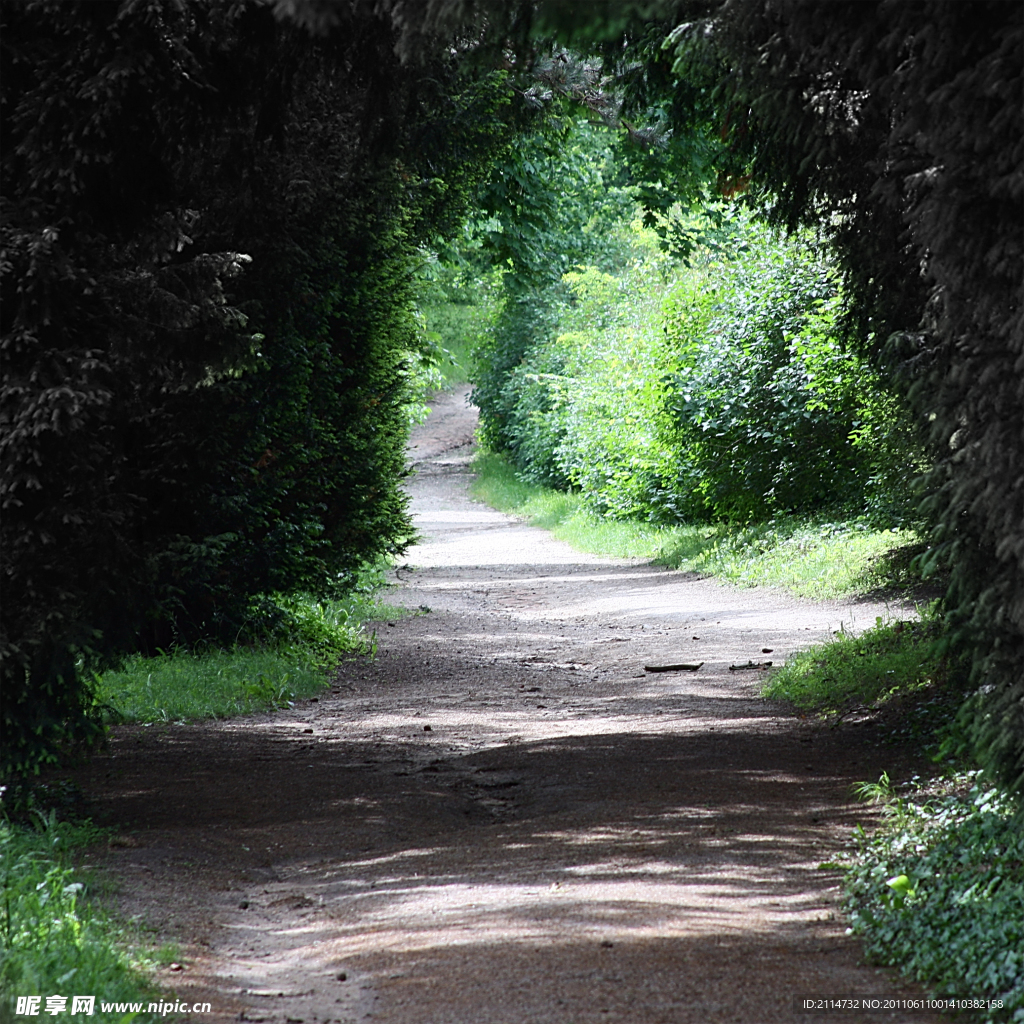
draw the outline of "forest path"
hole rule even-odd
[[[837,916],[838,873],[821,870],[869,813],[850,798],[850,783],[900,771],[899,752],[882,746],[872,724],[825,729],[759,697],[760,671],[730,671],[730,664],[782,659],[844,624],[869,624],[886,609],[868,604],[814,604],[764,590],[740,590],[653,566],[589,557],[467,497],[474,414],[462,391],[440,397],[413,441],[412,507],[421,536],[388,599],[418,611],[378,625],[378,657],[346,663],[330,693],[275,715],[159,730],[119,729],[109,758],[96,759],[80,781],[126,836],[103,859],[121,873],[123,908],[141,915],[160,935],[183,937],[190,960],[185,971],[165,977],[188,999],[209,998],[218,1019],[399,1024],[716,1024],[720,1022],[942,1020],[925,1014],[878,1013],[798,1017],[796,997],[918,994],[887,973],[860,965],[860,949]],[[697,672],[645,673],[644,664],[703,661]]]

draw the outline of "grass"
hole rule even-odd
[[[887,821],[873,836],[860,834],[857,850],[846,868],[846,907],[851,932],[863,937],[866,953],[878,962],[898,967],[905,975],[920,981],[937,997],[987,999],[992,1003],[970,1016],[986,1021],[1024,1021],[1024,831],[1009,802],[972,772],[942,783],[912,784],[906,796],[898,795],[887,779],[862,789],[882,802]]]
[[[870,705],[896,694],[908,694],[933,684],[940,685],[946,682],[948,667],[939,644],[939,626],[927,612],[921,621],[896,621],[885,623],[879,618],[875,627],[857,636],[839,634],[833,641],[796,654],[774,672],[764,691],[765,697],[789,700],[801,709],[828,713],[840,711],[853,704]]]
[[[935,603],[921,607],[919,620],[876,622],[875,626],[856,636],[840,631],[832,640],[791,656],[785,664],[773,670],[762,692],[764,697],[788,701],[804,712],[815,713],[833,722],[851,711],[871,713],[890,740],[911,744],[937,761],[965,754],[970,747],[957,716],[970,690],[966,653],[952,645]]]
[[[38,815],[35,827],[16,826],[0,818],[0,879],[3,887],[0,916],[0,1022],[26,1019],[14,1016],[17,996],[42,996],[45,1015],[45,997],[58,994],[68,996],[67,1012],[71,1011],[73,995],[96,996],[94,1021],[129,1021],[124,1012],[102,1010],[101,1002],[147,1002],[160,998],[149,973],[155,962],[124,928],[107,916],[90,895],[90,879],[74,871],[71,861],[74,850],[96,843],[104,834],[88,824],[76,825],[58,821],[52,811],[49,816]],[[156,1019],[156,1015],[142,1014],[135,1019]]]
[[[559,492],[520,480],[512,466],[500,456],[485,452],[476,456],[473,494],[495,508],[521,516],[582,551],[605,557],[643,558],[675,568],[712,575],[741,586],[776,586],[802,597],[824,599],[903,587],[914,582],[900,553],[917,548],[917,536],[908,530],[874,530],[858,522],[809,522],[790,517],[745,528],[724,524],[663,527],[644,523],[607,520],[587,510],[580,495]]]
[[[237,647],[230,650],[211,650],[199,653],[177,650],[153,657],[132,656],[119,671],[106,672],[100,677],[98,695],[101,702],[110,706],[116,719],[132,722],[183,721],[247,714],[287,704],[318,693],[326,687],[325,672],[307,652]]]
[[[383,603],[377,597],[381,584],[379,571],[343,600],[323,601],[307,596],[276,599],[271,614],[274,624],[263,642],[192,651],[178,648],[155,656],[132,655],[116,670],[105,672],[98,678],[97,697],[108,709],[111,720],[146,723],[232,717],[280,707],[317,694],[326,688],[329,671],[343,658],[375,651],[375,636],[365,633],[364,622],[407,615],[408,610]]]

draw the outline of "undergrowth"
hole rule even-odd
[[[859,635],[840,632],[829,642],[796,654],[774,672],[764,691],[765,697],[789,700],[801,709],[829,713],[841,712],[853,705],[871,705],[897,695],[906,695],[933,684],[940,685],[946,683],[949,670],[948,654],[942,642],[941,623],[927,607],[920,620],[884,622],[878,617],[875,627]]]
[[[477,475],[472,494],[495,508],[521,516],[582,551],[606,557],[642,558],[675,568],[712,575],[739,585],[781,587],[798,596],[822,599],[852,594],[908,588],[918,582],[906,568],[905,561],[892,555],[915,544],[917,536],[908,530],[877,530],[859,521],[828,522],[786,517],[742,528],[727,523],[666,526],[628,520],[607,519],[590,512],[579,495],[560,491],[524,481],[504,456],[482,451],[473,463]]]
[[[422,313],[431,338],[436,338],[438,346],[438,368],[447,389],[467,382],[470,378],[474,363],[473,355],[490,315],[490,308],[483,305],[462,304],[453,302],[438,302],[422,306]]]
[[[91,1021],[155,1020],[157,1015],[104,1012],[99,1002],[147,1002],[158,995],[148,972],[154,961],[124,928],[104,913],[91,896],[89,878],[75,871],[70,861],[73,850],[96,843],[104,834],[90,825],[59,822],[52,811],[48,816],[37,815],[33,826],[15,825],[0,818],[0,880],[3,888],[0,917],[0,1023],[26,1019],[14,1016],[17,996],[41,996],[44,1015],[46,998],[57,994],[68,997],[66,1013],[72,1011],[74,995],[97,997]]]
[[[231,650],[211,650],[203,652],[176,650],[153,657],[133,656],[117,671],[104,673],[99,680],[98,698],[111,709],[111,717],[116,720],[149,722],[223,718],[282,706],[320,692],[326,685],[324,671],[305,650],[250,649],[237,647]]]
[[[318,693],[326,687],[328,674],[343,658],[374,653],[375,637],[365,631],[364,622],[407,614],[406,610],[381,603],[376,597],[379,581],[340,600],[328,601],[305,597],[277,598],[247,642],[224,648],[214,646],[192,650],[177,648],[152,656],[132,655],[117,669],[103,673],[97,680],[97,699],[106,707],[109,720],[138,722],[177,721],[231,717],[285,706]]]
[[[862,937],[867,954],[878,962],[895,966],[939,997],[993,1001],[991,1007],[976,1007],[972,1015],[985,1021],[1024,1021],[1024,832],[1010,802],[971,772],[945,783],[913,788],[908,795],[898,795],[884,775],[880,783],[862,787],[863,793],[884,803],[885,824],[870,837],[861,830],[856,853],[847,867],[845,905],[851,932]]]

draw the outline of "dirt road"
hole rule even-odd
[[[720,1022],[941,1020],[902,1012],[797,1016],[794,999],[859,994],[906,997],[920,993],[861,963],[859,946],[837,915],[838,874],[817,867],[839,851],[866,810],[850,800],[850,783],[911,769],[869,724],[828,730],[759,698],[760,671],[730,671],[730,664],[783,659],[844,624],[870,625],[883,607],[800,602],[767,591],[736,589],[646,565],[591,558],[467,498],[473,416],[459,393],[439,398],[433,416],[414,436],[413,510],[422,536],[389,599],[417,612],[377,626],[378,657],[346,664],[329,694],[285,712],[222,723],[118,730],[111,750],[77,777],[99,816],[118,825],[123,837],[97,861],[119,877],[123,910],[139,916],[159,939],[180,941],[185,968],[162,979],[189,999],[210,998],[218,1020],[418,1024],[716,1024]],[[697,672],[647,673],[645,663],[703,662]]]

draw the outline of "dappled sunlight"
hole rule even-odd
[[[486,580],[486,590],[516,590],[533,585],[600,583],[617,583],[630,580],[647,580],[653,587],[686,575],[661,569],[648,569],[644,571],[625,569],[618,571],[607,569],[600,573],[589,572],[588,563],[575,561],[571,564],[581,570],[570,574],[548,574],[533,576],[493,577]],[[466,583],[462,579],[453,581],[439,580],[418,580],[414,577],[408,584],[408,589],[430,589],[440,591],[465,589]],[[471,571],[482,567],[477,563],[451,567]]]

